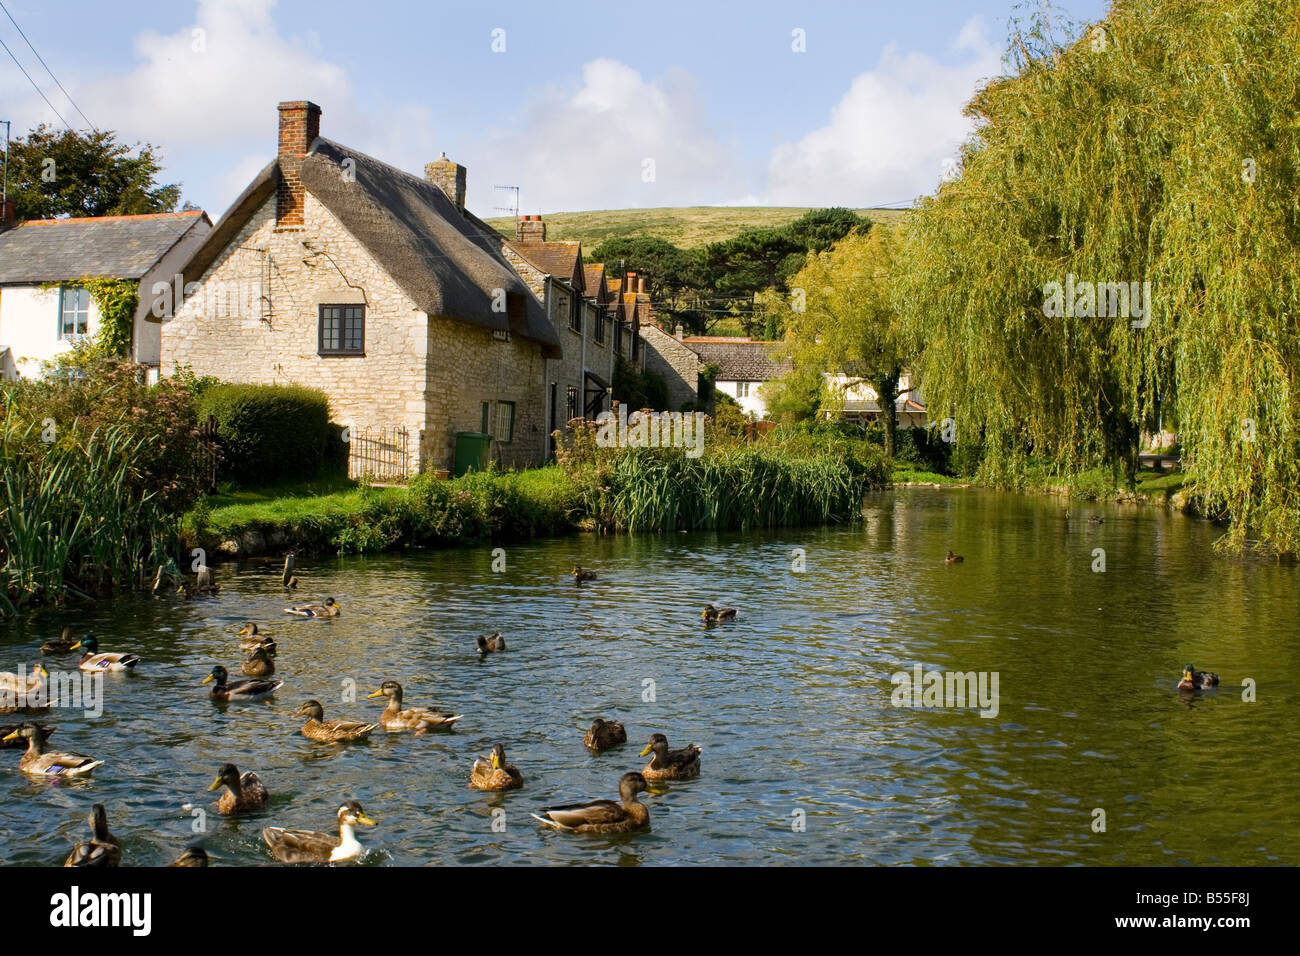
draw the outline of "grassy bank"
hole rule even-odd
[[[624,532],[765,528],[855,520],[864,490],[885,484],[885,466],[879,458],[822,450],[735,445],[693,459],[676,450],[636,449],[519,472],[481,472],[446,481],[422,474],[403,488],[369,487],[339,480],[293,484],[216,495],[184,517],[184,544],[232,557],[279,553],[288,548],[318,553],[364,553],[412,547],[435,547],[560,535],[581,531]]]

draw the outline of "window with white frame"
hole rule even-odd
[[[58,335],[59,339],[69,339],[88,333],[89,299],[89,291],[81,287],[63,287],[60,291],[60,318]]]
[[[749,397],[750,393],[750,387],[751,383],[747,382],[738,382],[736,388],[736,394],[738,398],[742,398]]]

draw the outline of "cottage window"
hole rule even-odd
[[[566,388],[566,423],[580,417],[579,394],[579,387],[570,385]]]
[[[614,333],[614,340],[613,347],[615,352],[622,354],[623,324],[621,320],[616,317],[613,319]]]
[[[364,355],[365,305],[321,305],[320,310],[318,351],[320,355]]]
[[[70,339],[76,336],[88,334],[89,294],[87,289],[79,287],[65,287],[60,290],[60,320],[58,338],[63,339]]]
[[[737,382],[737,398],[744,398],[750,395],[750,382]]]
[[[581,298],[575,296],[570,299],[569,327],[574,331],[581,335],[583,327]]]
[[[512,441],[515,418],[515,402],[498,401],[496,409],[496,429],[494,435],[496,441],[502,443],[508,443]]]
[[[606,338],[605,327],[606,318],[604,314],[603,310],[597,309],[594,315],[594,322],[595,326],[594,335],[595,341],[599,344],[604,344]]]

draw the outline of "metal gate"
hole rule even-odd
[[[410,473],[409,446],[410,431],[405,427],[379,428],[366,427],[361,429],[351,429],[349,436],[348,476],[355,480],[363,478],[378,482],[407,482]]]

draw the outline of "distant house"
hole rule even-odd
[[[161,358],[165,375],[180,364],[227,381],[304,384],[326,392],[334,419],[356,435],[387,428],[411,437],[405,456],[408,470],[453,468],[458,432],[491,433],[491,459],[506,466],[540,464],[548,450],[547,365],[566,356],[545,305],[504,254],[500,236],[465,208],[466,169],[444,157],[426,166],[424,180],[319,135],[321,110],[314,103],[299,101],[279,104],[278,155],[254,178],[185,266],[186,295],[162,321]]]
[[[203,211],[13,222],[13,203],[8,201],[0,225],[0,376],[7,379],[40,376],[42,363],[67,350],[78,340],[96,335],[101,319],[96,303],[76,280],[89,277],[123,279],[138,282],[140,302],[133,323],[130,358],[151,370],[150,378],[157,378],[160,344],[158,323],[148,321],[155,283],[169,283],[213,226]]]
[[[735,399],[744,411],[756,420],[766,419],[767,405],[762,386],[787,374],[791,367],[789,361],[773,357],[779,344],[735,337],[684,336],[680,325],[672,335],[652,324],[642,331],[646,347],[646,369],[662,377],[668,385],[668,409],[675,411],[686,405],[699,405],[701,392],[708,390],[702,382],[711,365],[715,367],[714,389]]]
[[[829,390],[836,395],[840,402],[839,418],[850,421],[871,422],[879,419],[881,411],[877,391],[869,384],[841,373],[824,373],[823,378]],[[899,427],[908,428],[925,427],[927,423],[927,411],[919,386],[915,384],[910,372],[905,371],[900,377],[899,386],[900,394],[896,401],[896,420]]]

